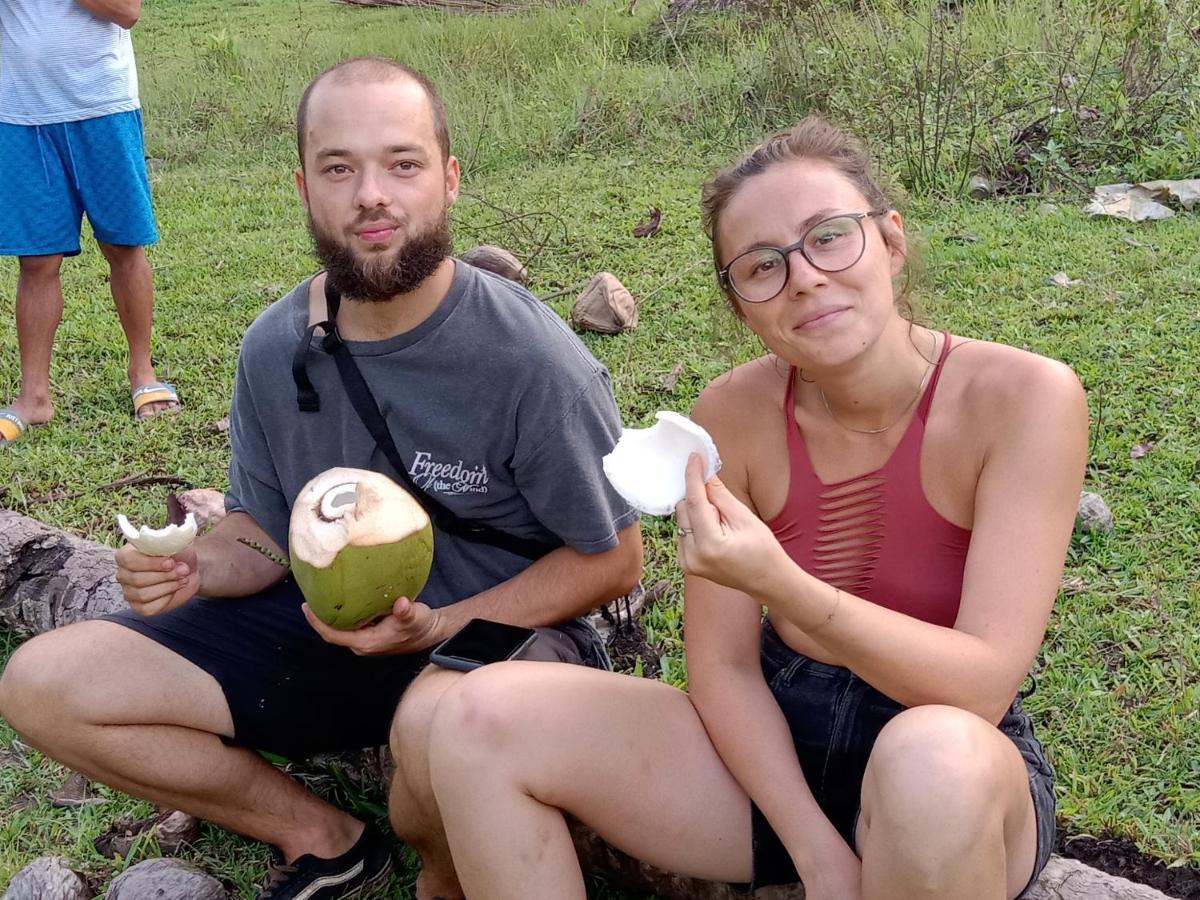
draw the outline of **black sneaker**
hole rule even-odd
[[[269,868],[266,881],[257,900],[336,900],[369,896],[369,892],[387,881],[393,866],[390,841],[369,823],[358,841],[347,851],[336,858],[326,859],[307,854],[300,856],[292,864],[284,864],[275,851],[276,861]]]

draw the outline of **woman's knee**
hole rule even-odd
[[[950,706],[924,706],[910,709],[896,716],[880,733],[870,757],[863,784],[862,803],[863,816],[868,825],[880,819],[913,823],[933,816],[961,827],[975,819],[981,821],[994,810],[1005,772],[1005,763],[998,750],[997,729],[974,714]]]
[[[489,755],[501,750],[519,728],[519,698],[525,679],[507,670],[508,666],[496,665],[473,671],[462,678],[442,695],[434,716],[431,735],[431,746],[445,750],[468,750],[472,748],[486,748]]]

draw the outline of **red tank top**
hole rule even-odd
[[[948,332],[928,386],[901,441],[880,469],[834,484],[823,484],[816,475],[794,413],[795,367],[791,371],[784,403],[790,470],[788,495],[782,511],[768,524],[790,557],[811,575],[876,604],[937,625],[953,627],[960,604],[964,566],[972,532],[948,521],[929,505],[921,485],[920,459],[926,420],[951,343]]]

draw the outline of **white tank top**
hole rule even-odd
[[[139,108],[138,84],[130,31],[93,14],[73,0],[0,0],[0,122],[33,125],[88,119]]]

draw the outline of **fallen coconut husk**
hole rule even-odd
[[[229,900],[229,896],[222,884],[210,876],[175,859],[152,859],[137,864],[124,871],[113,880],[105,896],[105,900]]]
[[[630,293],[615,276],[607,272],[601,272],[594,276],[582,291],[572,309],[570,315],[572,323],[579,328],[609,334],[635,329],[638,323],[638,313],[636,303]]]
[[[71,870],[69,862],[65,858],[55,856],[36,858],[15,874],[1,900],[86,900],[90,895],[83,880]]]
[[[477,268],[484,269],[521,285],[527,284],[528,276],[527,269],[514,254],[502,247],[491,245],[479,245],[460,255],[459,259]]]

